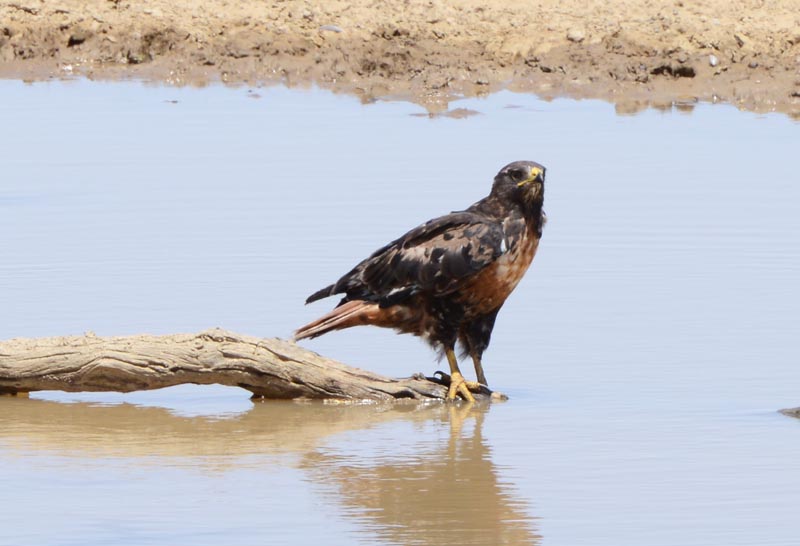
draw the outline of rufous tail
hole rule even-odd
[[[314,338],[331,331],[343,329],[358,325],[371,324],[375,314],[380,312],[378,304],[359,300],[354,300],[345,303],[335,308],[331,312],[308,324],[300,328],[294,333],[294,341],[309,338]]]

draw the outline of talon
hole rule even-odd
[[[470,391],[470,387],[475,388],[479,388],[479,385],[475,382],[467,382],[459,372],[454,372],[450,378],[450,384],[446,398],[447,401],[454,401],[459,393],[465,401],[473,404],[475,401],[474,397]]]

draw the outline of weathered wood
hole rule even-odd
[[[196,334],[183,334],[160,336],[144,335],[102,338],[93,335],[29,339],[16,339],[0,342],[0,392],[14,394],[41,390],[126,392],[155,389],[186,383],[236,386],[249,390],[254,396],[276,399],[379,400],[444,400],[446,388],[438,378],[426,378],[421,373],[410,378],[392,379],[334,361],[281,339],[262,339],[214,329]],[[475,397],[487,399],[493,396],[488,389]]]

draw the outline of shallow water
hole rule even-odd
[[[498,168],[514,159],[533,159],[548,166],[547,227],[534,266],[502,310],[484,363],[489,382],[512,398],[489,408],[332,406],[250,402],[239,389],[188,386],[130,395],[37,393],[32,400],[0,398],[0,485],[7,494],[0,516],[0,544],[305,544],[535,544],[572,546],[795,545],[800,532],[796,511],[800,495],[800,424],[774,410],[800,404],[796,317],[800,302],[799,186],[793,163],[800,144],[800,125],[782,116],[755,116],[724,106],[699,106],[691,113],[649,111],[620,117],[604,102],[541,101],[508,92],[455,104],[481,113],[460,119],[419,117],[420,108],[404,103],[359,104],[355,99],[312,90],[207,88],[185,89],[77,82],[31,85],[0,81],[3,165],[0,189],[0,293],[4,301],[0,337],[195,331],[217,325],[252,335],[282,336],[328,309],[333,302],[302,306],[306,295],[338,277],[363,256],[420,222],[482,198]],[[348,363],[397,377],[441,367],[422,342],[376,329],[355,329],[310,341],[306,346]]]

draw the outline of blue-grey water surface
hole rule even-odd
[[[800,539],[800,423],[775,411],[800,404],[798,345],[800,297],[800,180],[797,174],[800,125],[781,115],[758,116],[719,105],[699,105],[692,113],[648,111],[624,117],[602,102],[544,101],[507,92],[454,104],[481,113],[461,119],[419,117],[420,108],[406,103],[359,104],[356,99],[315,90],[147,87],[136,83],[65,82],[32,84],[0,82],[2,173],[0,177],[0,339],[93,333],[100,335],[189,332],[217,326],[253,335],[282,336],[326,311],[334,301],[302,306],[306,295],[332,281],[374,249],[428,218],[467,206],[487,193],[495,171],[514,159],[534,159],[548,167],[546,232],[534,264],[499,316],[485,367],[490,384],[511,398],[488,408],[351,406],[252,402],[238,389],[187,386],[129,395],[38,393],[28,399],[0,398],[0,545],[438,544],[540,544],[554,546],[671,546],[796,545]],[[396,377],[442,367],[419,339],[362,327],[303,344],[344,362]]]

